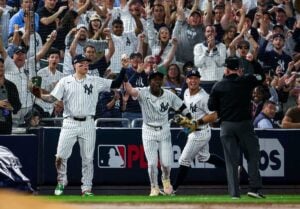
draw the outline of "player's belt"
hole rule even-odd
[[[95,117],[91,116],[86,116],[88,117],[67,117],[77,121],[85,121],[89,119],[93,119]]]
[[[157,126],[151,125],[147,123],[145,123],[146,125],[152,128],[157,131],[162,130],[162,126]]]

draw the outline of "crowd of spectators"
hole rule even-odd
[[[91,60],[88,74],[112,79],[123,69],[122,60],[129,58],[130,64],[126,71],[130,84],[134,87],[148,87],[148,74],[155,69],[165,73],[164,86],[180,96],[186,87],[185,76],[189,70],[197,68],[201,75],[201,87],[209,93],[213,85],[223,77],[225,58],[231,56],[240,56],[240,66],[245,74],[264,74],[265,82],[253,90],[251,107],[254,126],[260,128],[299,128],[299,118],[300,70],[300,6],[292,0],[128,0],[4,0],[0,0],[0,54],[4,64],[5,73],[1,82],[0,101],[0,124],[9,123],[15,127],[27,125],[31,114],[41,119],[62,117],[63,106],[61,102],[49,104],[35,98],[31,92],[32,79],[39,75],[42,79],[41,86],[44,93],[49,93],[61,78],[74,73],[72,58],[79,54],[83,54]],[[136,100],[127,94],[123,87],[101,94],[100,93],[95,118],[125,118],[130,121],[142,117],[140,106]],[[11,91],[4,81],[4,77],[16,85],[21,105],[18,110],[6,107]],[[123,126],[117,122],[109,123],[101,122],[100,126]],[[44,125],[59,125],[62,123],[48,121]],[[298,106],[291,110],[296,104],[298,98]]]

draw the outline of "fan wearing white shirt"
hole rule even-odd
[[[41,87],[45,93],[50,93],[54,88],[58,81],[63,77],[64,77],[63,73],[57,70],[58,65],[60,58],[60,52],[59,50],[55,48],[51,48],[48,53],[47,56],[48,63],[49,63],[47,67],[40,69],[37,73],[37,75],[41,77],[42,79]],[[49,117],[53,112],[54,108],[54,104],[45,102],[42,100],[36,97],[35,104],[39,106],[43,109],[44,112],[49,114]]]
[[[115,46],[115,51],[112,57],[111,58],[111,64],[109,68],[110,69],[115,73],[119,73],[121,69],[121,57],[124,53],[125,54],[129,55],[134,52],[137,51],[138,41],[137,35],[142,32],[143,28],[141,24],[137,24],[138,27],[134,31],[130,32],[124,32],[124,25],[122,20],[120,19],[114,19],[112,23],[112,39]]]

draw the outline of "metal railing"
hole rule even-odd
[[[142,125],[143,119],[141,118],[137,118],[133,120],[132,119],[131,126],[133,128],[141,127]]]
[[[65,118],[61,117],[55,117],[51,118],[52,117],[48,118],[43,118],[42,117],[41,122],[47,123],[46,124],[42,126],[48,127],[46,126],[55,127],[61,127],[63,122],[63,119]],[[48,123],[50,122],[51,124]]]
[[[135,125],[132,127],[136,127],[137,120],[138,121],[142,121],[142,118],[139,118],[132,121],[132,123],[130,123],[130,120],[126,118],[99,118],[95,120],[95,123],[96,127],[102,127],[100,123],[100,126],[99,123],[104,122],[121,122],[121,125],[116,127],[122,127],[131,128],[131,124]],[[42,118],[41,122],[54,122],[58,121],[62,122],[64,118],[62,117],[58,117],[54,118]],[[102,126],[105,127],[109,127],[107,128],[115,127],[117,126]],[[125,126],[124,127],[124,122],[127,125]]]

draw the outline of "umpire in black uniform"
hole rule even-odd
[[[254,128],[251,121],[250,106],[251,93],[254,87],[262,82],[262,75],[243,75],[242,69],[240,67],[240,60],[237,56],[226,58],[225,65],[224,78],[213,86],[208,103],[208,108],[212,111],[217,111],[221,124],[220,136],[223,147],[226,165],[227,177],[229,194],[232,196],[232,199],[236,199],[240,198],[238,174],[238,167],[240,160],[240,152],[242,150],[248,163],[248,170],[250,191],[248,192],[248,196],[256,198],[262,198],[264,197],[260,192],[262,185],[261,177],[259,172],[260,152],[258,138],[254,132]]]

